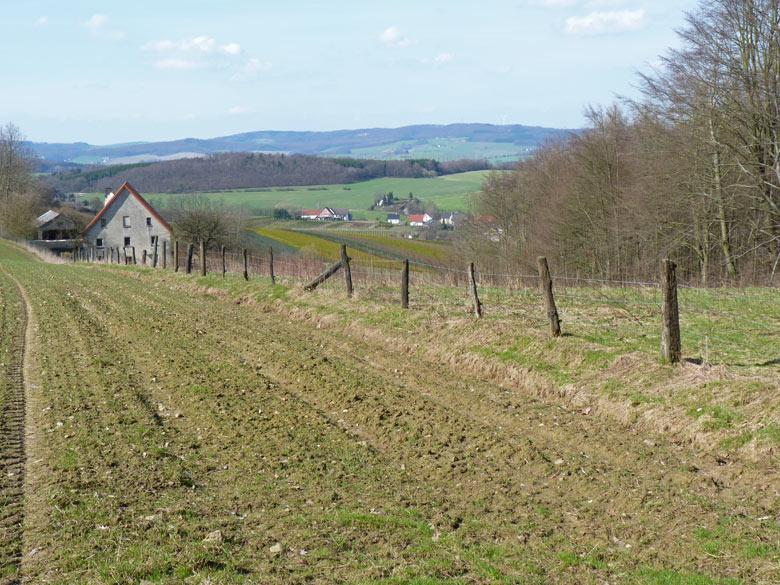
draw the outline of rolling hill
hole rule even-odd
[[[320,132],[302,131],[257,131],[207,139],[188,138],[163,142],[139,142],[105,145],[92,145],[84,142],[68,143],[29,142],[28,146],[38,156],[48,161],[90,164],[123,164],[194,157],[223,152],[263,152],[392,159],[433,158],[441,161],[468,158],[488,159],[496,163],[522,159],[544,142],[565,137],[571,130],[518,125],[466,124],[446,125],[417,125],[391,129],[379,128]]]

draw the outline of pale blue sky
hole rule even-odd
[[[580,126],[585,105],[610,102],[616,94],[631,94],[636,74],[677,41],[673,31],[683,23],[683,11],[694,8],[697,0],[220,0],[97,1],[93,0],[0,0],[0,52],[1,57],[0,121],[14,120],[31,140],[104,143],[214,136],[253,130],[319,130],[431,123],[473,122],[514,123],[562,127]]]

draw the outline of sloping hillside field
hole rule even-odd
[[[617,335],[642,336],[645,330],[623,311],[563,305],[562,314],[572,336],[548,341],[532,295],[515,297],[498,312],[504,292],[486,291],[487,318],[477,322],[465,312],[465,291],[429,291],[431,304],[413,287],[413,307],[405,312],[389,303],[393,291],[361,290],[349,301],[336,285],[306,295],[297,283],[194,277],[149,269],[44,263],[0,241],[0,292],[5,322],[0,350],[0,408],[7,413],[14,373],[6,366],[25,357],[27,408],[23,493],[0,482],[3,519],[12,515],[8,502],[24,502],[23,521],[0,523],[0,583],[12,583],[19,572],[28,583],[178,583],[531,584],[743,585],[780,583],[778,437],[770,419],[778,415],[776,350],[745,348],[737,363],[673,368],[659,364],[645,341],[622,353]],[[759,297],[770,346],[779,321],[769,292]],[[7,341],[24,329],[25,297],[31,310],[27,347]],[[2,481],[17,471],[6,448],[0,457]],[[614,333],[597,338],[596,323]],[[701,400],[701,410],[689,414],[691,400]]]
[[[276,207],[281,208],[297,209],[328,206],[347,208],[353,211],[356,219],[367,217],[385,219],[386,212],[367,212],[377,196],[392,191],[400,200],[411,194],[427,203],[435,203],[442,211],[462,211],[467,209],[469,196],[479,191],[486,174],[483,170],[431,178],[385,178],[347,184],[300,187],[285,187],[197,193],[213,201],[221,202],[227,205],[244,207],[256,213]],[[152,205],[163,206],[178,195],[145,193]],[[84,200],[94,199],[99,194],[86,194]]]

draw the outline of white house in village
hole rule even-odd
[[[127,181],[115,193],[111,192],[106,193],[103,207],[84,230],[83,237],[85,246],[95,247],[99,258],[107,258],[110,254],[110,250],[122,249],[127,257],[134,251],[137,257],[141,256],[145,249],[149,255],[153,253],[156,243],[158,247],[158,253],[162,254],[162,246],[165,241],[169,249],[172,236],[171,227],[154,209]]]

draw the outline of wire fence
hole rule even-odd
[[[555,274],[554,269],[548,283],[556,319],[562,318],[565,330],[583,322],[598,323],[600,327],[627,327],[622,337],[631,337],[632,327],[657,343],[671,323],[679,329],[679,318],[668,321],[665,317],[669,311],[683,314],[686,341],[704,356],[717,352],[719,347],[727,347],[730,355],[745,353],[743,345],[767,346],[767,363],[772,363],[771,346],[775,341],[780,348],[780,292],[771,288],[702,288],[674,283],[673,308],[670,302],[671,289],[666,288],[663,280],[622,280]],[[474,269],[473,289],[469,265],[460,268],[409,259],[407,290],[411,287],[412,308],[425,309],[442,316],[463,310],[490,317],[510,317],[519,319],[533,327],[543,327],[551,315],[549,307],[545,309],[545,282],[542,273],[513,273]],[[183,273],[242,276],[248,279],[266,279],[292,287],[304,287],[334,267],[333,273],[316,285],[330,293],[345,290],[345,284],[340,263],[299,254],[275,253],[271,250],[207,250],[202,257],[198,245],[175,245],[137,255],[130,249],[115,249],[110,252],[84,248],[75,255],[74,261],[85,262],[134,264]],[[356,254],[357,259],[348,259],[349,279],[357,294],[388,304],[402,304],[404,260],[373,258]],[[729,324],[739,321],[743,336],[735,335],[729,329]]]

